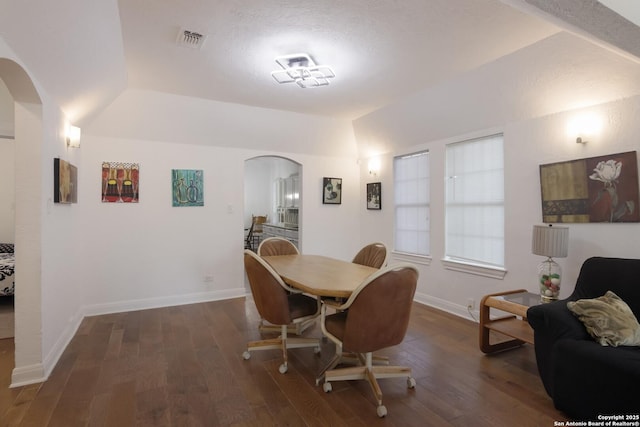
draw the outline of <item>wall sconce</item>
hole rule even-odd
[[[581,144],[586,144],[589,138],[599,134],[602,129],[602,119],[594,113],[587,113],[574,117],[567,125],[567,132],[568,136],[575,139],[576,143]]]
[[[370,158],[368,162],[368,166],[369,174],[373,176],[377,176],[379,174],[380,170],[380,159],[378,158]]]
[[[66,132],[66,139],[67,147],[76,148],[80,148],[80,143],[81,129],[78,127],[69,125]]]

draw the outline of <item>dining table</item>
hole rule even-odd
[[[262,257],[280,276],[286,284],[303,292],[320,297],[348,298],[357,287],[368,277],[379,270],[375,268],[337,259],[320,255],[296,254],[290,255],[267,256]]]
[[[370,276],[380,269],[320,255],[294,254],[290,255],[264,256],[262,257],[280,276],[286,284],[303,292],[321,298],[326,305],[337,307],[340,303],[329,303],[331,299],[342,301],[349,298],[353,292]],[[326,371],[333,368],[342,361],[348,360],[352,364],[362,360],[359,354],[351,353],[336,353],[332,358],[320,371],[316,377],[316,385],[322,384]],[[389,358],[374,356],[374,360],[378,363],[387,363]]]

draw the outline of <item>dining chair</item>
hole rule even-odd
[[[261,242],[263,235],[263,226],[268,220],[268,215],[252,215],[253,233],[252,232],[253,245],[255,249]]]
[[[299,251],[295,245],[288,240],[281,237],[269,237],[261,242],[257,250],[258,256],[298,255]],[[314,317],[302,322],[288,325],[288,332],[293,334],[300,335],[308,328],[315,323],[316,318]],[[278,326],[265,323],[264,319],[260,319],[259,329],[264,332],[279,332],[281,328]],[[293,290],[293,292],[302,293],[298,290]]]
[[[300,253],[297,247],[293,243],[288,240],[281,237],[270,237],[263,240],[258,247],[257,253],[261,256],[293,255],[296,255]]]
[[[254,250],[254,238],[253,234],[254,228],[254,223],[252,220],[252,222],[245,237],[245,242],[244,249]]]
[[[381,268],[387,265],[388,259],[388,252],[386,247],[383,243],[377,242],[376,243],[372,243],[365,246],[356,254],[352,261],[354,263],[376,268]]]
[[[377,415],[383,418],[387,413],[387,409],[382,403],[382,393],[377,378],[406,377],[408,388],[414,388],[416,384],[415,380],[411,375],[411,368],[403,366],[382,366],[373,364],[373,352],[399,344],[403,341],[408,326],[412,304],[417,284],[418,272],[414,266],[403,263],[381,269],[363,281],[343,305],[338,306],[335,314],[327,315],[327,306],[332,304],[329,300],[322,303],[321,326],[323,334],[336,344],[336,353],[324,373],[323,391],[328,392],[332,390],[331,381],[354,380],[368,380],[377,400]],[[336,368],[341,360],[343,351],[357,354],[360,364],[356,366]]]
[[[252,351],[278,349],[282,351],[284,361],[279,368],[279,372],[283,374],[288,371],[288,364],[287,349],[294,348],[313,347],[316,354],[320,352],[319,339],[303,338],[287,338],[287,326],[319,316],[319,301],[313,298],[291,290],[270,265],[253,252],[249,250],[244,250],[244,263],[254,301],[260,316],[272,324],[280,327],[280,336],[276,338],[249,342],[243,356],[245,360],[250,359]]]

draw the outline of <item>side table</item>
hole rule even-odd
[[[480,308],[479,343],[481,351],[487,354],[518,347],[526,343],[533,344],[534,340],[533,331],[526,319],[526,311],[531,306],[541,304],[540,296],[529,292],[523,289],[508,291],[484,296],[481,301]],[[490,331],[495,331],[512,338],[508,340],[490,344]],[[513,315],[491,319],[491,308]]]

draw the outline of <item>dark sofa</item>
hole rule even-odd
[[[589,335],[581,321],[567,309],[567,301],[600,297],[610,290],[619,296],[630,307],[637,319],[640,319],[640,259],[629,259],[594,257],[586,260],[581,268],[574,291],[567,299],[528,308],[527,318],[534,331],[535,350],[538,368],[544,387],[553,400],[555,407],[575,420],[586,420],[597,419],[598,415],[640,414],[640,347],[602,346]]]

